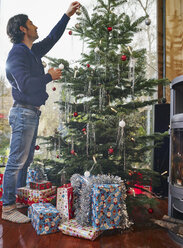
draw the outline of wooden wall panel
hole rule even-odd
[[[183,0],[166,0],[166,77],[170,80],[174,79],[176,77],[183,74]],[[166,98],[169,103],[170,100],[170,92],[169,87],[167,87],[166,92]]]

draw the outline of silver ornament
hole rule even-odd
[[[59,65],[59,69],[62,70],[64,69],[64,65],[62,63]]]
[[[119,126],[123,128],[124,128],[126,124],[124,120],[122,120],[119,122]]]
[[[44,61],[42,61],[42,64],[44,68],[47,66],[46,62]]]
[[[79,29],[80,28],[80,24],[78,23],[76,23],[75,26],[75,28]]]
[[[94,50],[95,53],[98,53],[100,51],[99,47],[96,47]]]
[[[81,10],[78,8],[76,11],[77,16],[78,15],[81,15]]]
[[[148,27],[151,23],[151,20],[152,19],[148,18],[145,20],[145,23]]]

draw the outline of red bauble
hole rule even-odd
[[[70,35],[72,35],[72,31],[71,30],[67,33]]]
[[[86,130],[86,128],[83,128],[82,131],[85,132]]]
[[[52,90],[55,91],[56,91],[56,87],[53,87]]]
[[[35,147],[35,150],[39,150],[40,148],[39,144],[38,146],[37,144]]]
[[[87,64],[88,69],[90,66],[90,64]]]
[[[75,151],[73,149],[69,152],[73,155],[75,155]]]
[[[59,158],[59,155],[55,156],[58,158]]]
[[[114,149],[113,148],[109,148],[108,150],[108,154],[113,154],[114,153]]]
[[[110,33],[112,31],[112,27],[109,27],[107,28]]]
[[[153,212],[154,212],[152,208],[149,208],[148,211],[151,215]]]
[[[126,55],[122,55],[121,58],[122,61],[126,61],[127,58]]]
[[[74,112],[73,116],[76,117],[78,116],[78,113],[76,112]]]

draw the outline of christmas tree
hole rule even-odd
[[[91,17],[83,5],[78,13],[78,21],[72,29],[69,29],[68,35],[76,35],[80,37],[82,42],[87,46],[87,52],[82,53],[82,58],[78,61],[76,66],[71,66],[67,61],[60,59],[48,58],[52,67],[59,67],[60,64],[64,65],[62,77],[57,83],[61,83],[61,87],[60,101],[56,102],[60,105],[61,116],[60,127],[51,137],[44,138],[49,150],[56,150],[54,160],[43,160],[47,170],[49,179],[59,184],[62,177],[62,183],[68,182],[70,178],[74,173],[83,174],[86,170],[93,174],[108,174],[117,175],[126,180],[131,187],[135,184],[150,184],[154,174],[150,169],[151,158],[150,153],[153,148],[153,140],[160,141],[168,133],[162,134],[155,134],[147,135],[146,128],[146,106],[150,106],[158,101],[154,98],[154,94],[157,90],[157,85],[167,83],[167,80],[146,79],[146,49],[141,49],[135,50],[131,45],[136,33],[140,31],[139,25],[147,20],[147,16],[143,16],[132,22],[127,14],[122,12],[122,6],[127,1],[121,0],[98,0]],[[146,25],[150,25],[149,21]]]

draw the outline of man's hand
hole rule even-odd
[[[76,1],[72,3],[71,4],[68,9],[66,13],[67,16],[70,17],[73,15],[80,6],[80,3]]]
[[[60,79],[60,78],[62,74],[60,69],[49,68],[51,69],[48,70],[48,72],[51,76],[53,81],[54,80]]]

